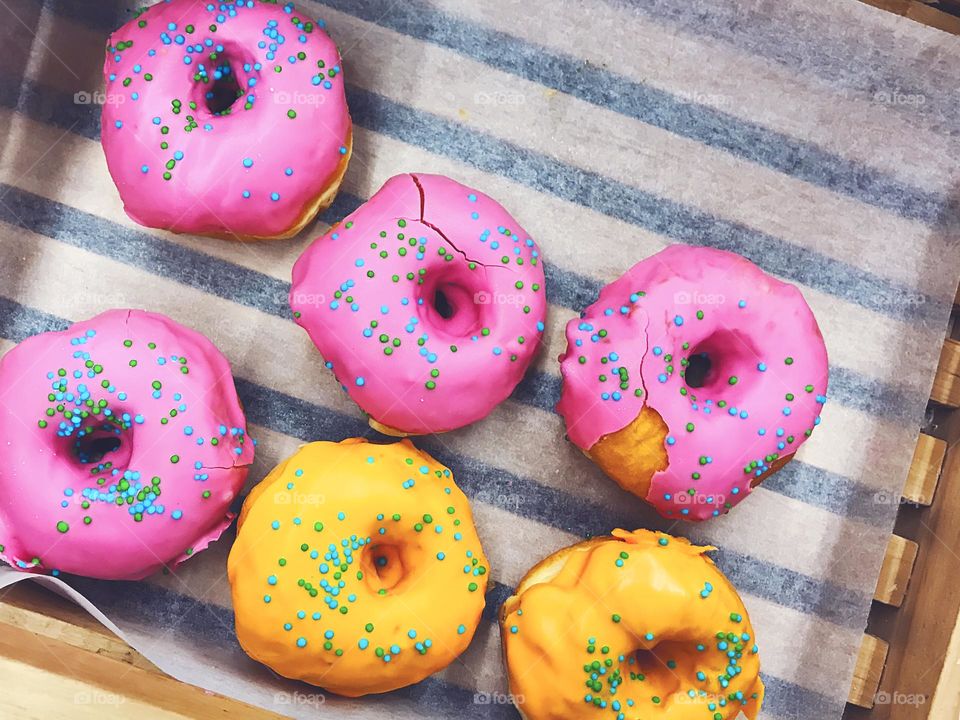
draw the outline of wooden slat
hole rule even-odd
[[[145,669],[160,672],[152,664],[78,606],[44,589],[29,583],[21,583],[6,591],[0,601],[0,624],[20,627],[41,636],[49,638]]]
[[[947,442],[922,433],[918,437],[917,444],[902,494],[905,499],[911,502],[926,506],[932,503],[941,472],[947,447]]]
[[[886,642],[871,635],[864,634],[857,658],[852,682],[848,698],[849,703],[865,708],[870,709],[874,706],[889,647]]]
[[[877,601],[899,608],[903,602],[919,549],[917,543],[903,538],[897,535],[892,535],[888,543],[874,596]]]
[[[947,338],[942,350],[939,364],[930,397],[935,401],[952,408],[960,407],[960,342]]]

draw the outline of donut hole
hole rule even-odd
[[[110,422],[101,422],[80,427],[72,439],[71,452],[76,461],[82,465],[108,465],[113,468],[120,467],[125,468],[131,452],[130,444],[122,428]]]
[[[428,326],[444,333],[451,337],[462,338],[479,332],[483,325],[484,308],[490,295],[476,287],[474,278],[464,276],[459,272],[447,277],[426,280],[421,287],[417,311]]]
[[[443,319],[448,320],[452,318],[456,311],[456,306],[452,303],[445,293],[443,287],[439,287],[435,290],[434,299],[434,309]]]
[[[204,104],[210,114],[217,115],[226,114],[243,93],[236,75],[230,66],[222,64],[217,67],[215,72],[221,76],[215,78],[204,94]]]
[[[625,668],[631,679],[641,681],[645,690],[666,700],[675,693],[681,690],[683,683],[683,673],[678,664],[687,653],[677,646],[677,653],[672,650],[673,643],[663,642],[652,648],[636,650],[628,659]]]
[[[226,46],[221,52],[210,54],[197,64],[197,70],[192,77],[193,87],[191,98],[199,114],[218,117],[230,115],[237,102],[244,96],[249,80],[241,75],[245,69],[251,67],[252,60],[247,61],[240,50],[231,46]],[[203,72],[199,71],[202,63]]]
[[[737,330],[722,329],[716,331],[693,346],[686,357],[683,372],[684,381],[687,387],[699,390],[715,400],[725,399],[732,400],[740,395],[743,387],[739,382],[741,373],[745,372],[747,368],[756,368],[758,357],[749,338]]]
[[[685,370],[685,381],[687,386],[691,388],[700,388],[705,384],[710,373],[713,364],[708,352],[701,352],[687,357],[688,363]]]
[[[370,546],[363,555],[362,566],[367,583],[374,592],[388,591],[398,586],[408,573],[405,565],[401,548],[397,545],[381,543]]]

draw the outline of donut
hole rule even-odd
[[[567,348],[560,358],[563,383],[557,410],[565,420],[568,438],[623,488],[641,497],[666,518],[699,521],[727,512],[768,476],[786,464],[819,423],[828,381],[827,353],[816,319],[797,288],[771,277],[740,255],[715,249],[673,245],[640,262],[600,291],[599,299],[566,325]]]
[[[295,320],[306,331],[349,396],[369,415],[372,427],[393,436],[448,432],[483,418],[515,389],[538,349],[543,332],[546,307],[543,267],[537,245],[500,204],[483,194],[440,175],[405,174],[392,177],[369,201],[308,247],[295,264],[290,299]]]
[[[38,334],[20,343],[0,360],[0,435],[4,440],[4,457],[0,467],[0,559],[18,569],[30,572],[62,572],[102,579],[135,580],[180,563],[215,541],[231,522],[230,504],[241,490],[254,454],[254,442],[246,433],[245,420],[227,360],[206,337],[160,314],[118,308],[71,326],[68,330]]]
[[[108,38],[104,71],[107,99],[102,110],[102,143],[109,170],[129,216],[139,224],[183,233],[241,239],[287,238],[296,234],[333,201],[347,166],[352,146],[352,126],[346,102],[340,56],[322,21],[309,21],[289,3],[249,0],[228,3],[191,0],[164,0],[142,11]]]
[[[764,697],[764,686],[759,676],[760,662],[753,627],[737,591],[705,553],[715,548],[693,546],[688,540],[646,530],[617,530],[609,537],[598,537],[560,550],[532,568],[500,610],[501,637],[513,699],[525,720],[592,717],[613,719],[734,720],[742,712],[751,720],[758,716]]]
[[[313,442],[275,468],[250,494],[240,514],[237,539],[229,555],[228,568],[239,642],[248,655],[285,677],[302,680],[348,698],[389,691],[415,683],[448,665],[468,647],[483,611],[488,568],[466,497],[457,487],[449,470],[405,439],[391,444],[372,444],[361,438],[339,442]]]

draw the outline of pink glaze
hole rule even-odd
[[[513,391],[539,347],[546,310],[543,269],[537,246],[504,207],[483,194],[440,175],[413,174],[394,176],[364,205],[312,244],[294,265],[291,304],[297,322],[304,327],[349,395],[377,422],[409,434],[441,432],[461,427],[484,417]],[[437,304],[438,292],[447,302]]]
[[[112,310],[60,332],[47,332],[27,339],[0,359],[0,434],[5,452],[0,468],[0,558],[19,569],[34,572],[59,571],[105,579],[140,579],[166,566],[172,567],[217,539],[232,520],[229,507],[242,487],[254,454],[227,360],[209,340],[161,315],[134,310]],[[96,459],[91,442],[100,438],[119,440],[119,447]]]
[[[665,442],[670,467],[654,475],[647,499],[664,517],[703,520],[729,510],[751,492],[751,480],[763,473],[776,458],[794,453],[817,424],[827,388],[828,368],[826,349],[815,318],[797,288],[772,278],[746,259],[725,251],[674,245],[637,264],[601,291],[599,300],[566,326],[567,350],[560,358],[564,383],[558,410],[564,417],[571,442],[588,451],[600,438],[630,425],[646,404],[658,412],[669,429]],[[706,352],[712,364],[700,388],[689,387],[684,376],[686,359]]]
[[[311,24],[292,6],[253,0],[226,4],[193,0],[167,0],[149,8],[115,32],[109,39],[104,70],[109,101],[102,108],[102,140],[108,166],[131,218],[144,225],[181,232],[266,237],[281,235],[295,225],[336,177],[351,131],[338,50],[321,21]],[[206,96],[216,86],[231,100],[240,88],[243,94],[224,115],[211,111]],[[217,66],[230,65],[230,72],[216,80]],[[213,61],[209,55],[222,47]]]

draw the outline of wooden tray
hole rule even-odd
[[[906,482],[895,530],[889,541],[850,690],[845,720],[960,720],[960,296],[959,292],[931,395],[929,422],[922,430]],[[6,589],[0,599],[0,673],[8,690],[0,694],[0,718],[43,720],[54,717],[97,720],[105,716],[136,717],[140,720],[225,717],[271,720],[282,716],[177,681],[168,676],[71,602],[29,582]],[[960,36],[960,0],[861,0],[866,3]]]

